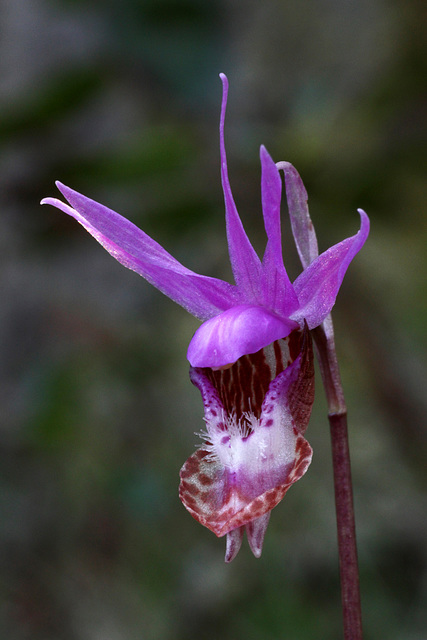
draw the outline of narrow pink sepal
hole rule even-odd
[[[223,92],[220,121],[220,142],[221,176],[226,212],[226,228],[231,265],[236,284],[244,295],[247,302],[256,303],[260,298],[261,263],[246,234],[235,204],[229,181],[224,136],[225,117],[228,93],[228,78],[221,72],[220,77],[223,87]]]
[[[137,272],[157,288],[192,314],[202,320],[212,317],[238,303],[240,296],[235,286],[221,280],[200,275],[186,268],[160,245],[134,224],[114,211],[58,182],[56,182],[58,188],[71,205],[70,206],[55,198],[44,198],[41,204],[49,204],[61,210],[76,219],[115,259],[128,268]]]
[[[261,184],[262,205],[264,224],[268,240],[262,263],[263,271],[263,281],[262,285],[263,301],[266,307],[273,309],[283,317],[288,317],[298,308],[298,300],[283,263],[281,228],[281,218],[280,214],[282,183],[278,169],[264,146],[260,147],[260,155],[262,171]]]

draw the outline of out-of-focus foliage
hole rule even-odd
[[[194,270],[229,279],[219,173],[218,126],[221,91],[218,72],[229,75],[230,93],[226,133],[231,180],[238,207],[257,248],[262,249],[258,149],[263,142],[276,160],[291,160],[299,170],[309,191],[311,211],[322,249],[357,230],[356,206],[366,208],[372,220],[371,237],[349,272],[335,310],[337,341],[349,409],[366,639],[423,640],[426,634],[427,564],[426,498],[427,240],[425,173],[426,53],[424,4],[418,0],[247,2],[188,0],[110,0],[103,2],[44,0],[4,0],[0,12],[0,200],[1,204],[0,417],[0,548],[1,575],[0,636],[9,640],[187,640],[199,638],[295,640],[341,637],[340,604],[328,430],[321,385],[307,436],[316,452],[309,472],[273,513],[261,561],[242,551],[230,567],[223,564],[224,543],[192,520],[177,500],[178,470],[193,449],[202,424],[202,404],[188,377],[185,349],[198,323],[104,253],[75,222],[54,210],[37,206],[42,197],[55,194],[55,178],[125,214]],[[299,267],[287,234],[286,263]]]

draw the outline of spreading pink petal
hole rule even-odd
[[[288,317],[298,308],[298,300],[283,264],[280,212],[282,184],[277,167],[265,148],[261,146],[260,153],[262,172],[261,189],[264,224],[268,240],[263,260],[263,288],[264,296],[263,301],[266,307],[273,309],[281,316]]]
[[[220,122],[220,145],[221,167],[221,176],[226,212],[226,227],[230,259],[236,284],[248,302],[255,303],[259,302],[261,294],[260,288],[261,268],[261,263],[245,232],[234,201],[229,181],[224,138],[224,130],[225,116],[228,92],[228,80],[224,74],[220,74],[223,87],[223,93]]]
[[[296,322],[279,316],[263,307],[247,305],[242,305],[233,307],[202,324],[195,333],[190,343],[186,356],[193,367],[204,367],[219,368],[235,362],[243,355],[254,353],[278,339],[285,337],[299,326]]]
[[[364,244],[369,234],[369,218],[363,210],[358,209],[361,219],[361,226],[359,232],[354,236],[346,239],[330,248],[313,261],[296,279],[293,285],[299,301],[300,307],[291,317],[301,323],[306,319],[309,329],[313,329],[322,323],[333,307],[334,303],[348,266]]]
[[[66,199],[70,202],[71,206],[53,198],[46,198],[42,202],[56,207],[73,217],[120,263],[141,275],[162,292],[195,316],[203,320],[210,318],[239,302],[239,296],[235,287],[227,282],[197,274],[186,268],[155,241],[132,223],[117,213],[58,182],[57,186]]]

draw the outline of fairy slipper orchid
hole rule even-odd
[[[205,443],[187,461],[181,470],[180,497],[186,507],[195,518],[219,536],[227,534],[226,561],[231,561],[238,552],[245,528],[251,549],[257,558],[261,555],[263,539],[272,508],[280,502],[291,485],[304,474],[311,461],[312,449],[303,436],[309,419],[314,398],[314,374],[311,336],[306,326],[303,330],[296,329],[290,335],[267,346],[255,353],[244,355],[230,367],[218,371],[208,367],[190,369],[191,380],[201,392],[205,410],[206,431],[200,434]]]
[[[118,261],[141,275],[161,291],[203,322],[191,340],[187,354],[191,380],[200,390],[204,404],[206,431],[201,434],[204,443],[187,461],[181,470],[180,496],[186,508],[200,522],[219,536],[227,535],[226,561],[232,560],[238,552],[245,529],[253,553],[259,558],[271,510],[283,497],[290,486],[304,474],[311,460],[311,449],[303,435],[308,422],[314,397],[313,360],[310,331],[322,323],[331,311],[348,266],[365,242],[369,232],[369,217],[360,209],[361,227],[357,234],[342,241],[318,256],[316,239],[307,208],[307,195],[297,171],[288,163],[275,164],[265,148],[261,146],[261,200],[267,243],[263,259],[259,259],[245,232],[234,201],[229,183],[224,138],[224,126],[228,89],[227,77],[221,73],[223,93],[220,123],[221,176],[224,195],[228,246],[235,284],[198,274],[186,268],[144,232],[117,213],[58,182],[57,186],[69,204],[54,198],[45,198],[41,203],[52,205],[75,218]],[[292,228],[304,269],[292,284],[282,259],[280,212],[282,184],[279,169],[284,169],[288,204]]]

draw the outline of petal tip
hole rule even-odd
[[[359,208],[357,210],[361,218],[362,222],[369,225],[370,220],[367,214],[363,209]]]
[[[360,208],[357,209],[361,219],[361,225],[359,230],[357,234],[357,236],[362,236],[364,240],[363,239],[363,243],[367,238],[370,230],[370,220],[368,216],[364,210]]]
[[[69,194],[71,192],[72,194],[73,190],[69,187],[68,187],[60,181],[58,180],[54,182],[56,186],[63,196],[68,200],[67,193]]]
[[[44,197],[40,202],[41,206],[42,205],[46,204],[55,206],[54,201],[53,203],[54,199],[56,202],[56,198],[50,197]],[[62,194],[62,189],[60,189],[66,187],[59,181],[55,181],[55,185],[61,192]]]
[[[266,145],[261,144],[260,147],[260,157],[261,161],[264,160],[262,159],[270,161],[272,165],[276,166],[276,164],[271,157],[271,156],[265,146]]]
[[[277,174],[279,177],[279,170],[276,164],[268,151],[264,145],[260,145],[260,158],[262,166],[269,167],[269,169],[272,173],[272,175]]]
[[[44,197],[40,202],[41,205],[49,205],[64,210],[63,207],[67,207],[69,205],[67,205],[61,201],[56,198],[52,197]]]

